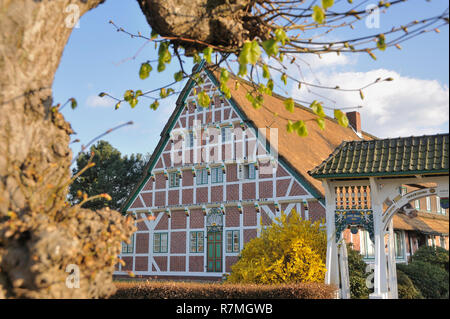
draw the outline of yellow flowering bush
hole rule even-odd
[[[226,281],[233,283],[260,283],[265,284],[311,282],[323,282],[326,270],[325,266],[326,250],[326,232],[321,229],[319,221],[313,223],[307,220],[303,220],[295,210],[288,216],[283,213],[273,224],[263,231],[260,237],[255,238],[246,244],[237,263],[232,266],[232,271]]]

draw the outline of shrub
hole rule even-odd
[[[360,299],[364,299],[368,298],[371,291],[367,286],[366,280],[370,273],[366,273],[367,264],[365,263],[361,254],[357,251],[352,248],[352,244],[347,244],[348,262],[349,274],[350,288],[350,292],[351,298]]]
[[[423,297],[420,292],[414,285],[410,278],[403,272],[401,270],[397,270],[397,276],[398,298],[401,299],[423,299]]]
[[[320,222],[313,223],[302,219],[297,212],[293,211],[289,217],[283,213],[274,223],[262,232],[261,236],[253,239],[246,244],[237,263],[233,265],[231,273],[226,281],[233,283],[260,283],[265,284],[311,282],[323,282],[325,274],[326,242],[326,233],[320,229]]]
[[[329,299],[334,298],[336,291],[335,287],[321,283],[280,284],[276,285],[238,284],[233,284],[181,282],[115,282],[117,292],[110,298],[117,299]]]
[[[412,261],[420,261],[429,263],[440,267],[448,272],[449,270],[449,252],[445,249],[440,247],[436,247],[422,246],[416,251],[412,257]]]
[[[400,271],[405,273],[411,280],[414,285],[421,293],[426,298],[435,299],[448,298],[449,282],[448,284],[449,276],[447,272],[439,266],[418,260],[416,260],[407,265],[397,265],[397,267]]]

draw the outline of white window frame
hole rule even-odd
[[[430,212],[431,212],[431,200],[430,196],[427,196],[426,199],[426,210]]]
[[[201,169],[197,169],[196,176],[196,184],[199,185],[207,185],[209,181],[207,170],[206,168],[199,168]]]
[[[223,183],[223,174],[222,167],[212,167],[211,170],[211,183]]]
[[[180,185],[180,179],[178,175],[178,172],[170,172],[169,175],[169,188],[173,188],[181,186]]]

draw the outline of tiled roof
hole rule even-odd
[[[408,175],[442,173],[448,172],[449,168],[448,161],[449,139],[449,133],[444,134],[430,135],[414,137],[407,137],[366,141],[345,141],[324,161],[308,173],[315,178],[348,177],[378,176],[380,175]]]
[[[448,216],[439,215],[431,213],[423,213],[419,212],[417,217],[411,218],[403,214],[395,214],[393,218],[394,224],[394,228],[403,230],[416,231],[432,235],[449,235],[449,220]]]

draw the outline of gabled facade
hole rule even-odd
[[[210,71],[203,71],[204,83],[200,86],[195,86],[193,81],[188,82],[178,98],[176,107],[161,135],[161,139],[146,168],[145,174],[123,208],[123,213],[136,215],[138,231],[134,234],[130,245],[123,245],[121,258],[126,264],[117,266],[115,274],[119,276],[132,272],[138,276],[174,278],[221,279],[224,274],[230,271],[245,243],[258,236],[263,228],[273,222],[282,211],[288,214],[294,209],[305,219],[318,220],[325,218],[322,185],[306,174],[346,138],[350,140],[359,139],[358,134],[350,128],[342,128],[332,119],[326,118],[327,130],[321,131],[314,127],[310,129],[310,137],[303,139],[293,134],[286,136],[283,97],[267,96],[267,105],[271,105],[270,110],[254,110],[244,98],[247,83],[242,83],[240,90],[231,89],[233,97],[227,100],[219,91],[216,77]],[[203,91],[211,97],[211,104],[207,109],[197,105],[195,92]],[[295,114],[303,119],[314,118],[314,114],[303,106]],[[273,110],[281,115],[273,115]]]

